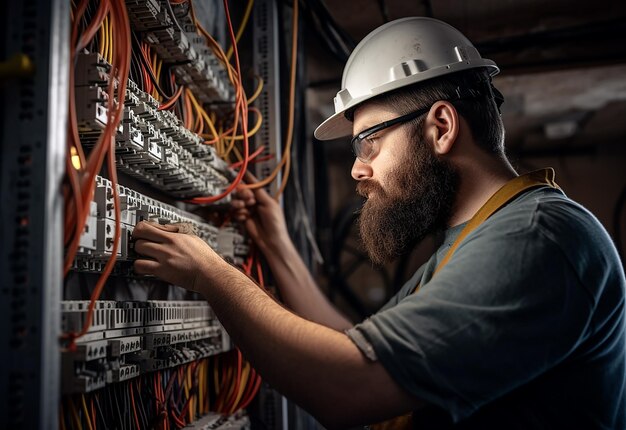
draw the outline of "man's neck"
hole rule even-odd
[[[518,175],[507,160],[503,159],[496,162],[491,161],[484,164],[477,168],[468,168],[460,170],[460,181],[457,200],[448,224],[450,226],[455,226],[470,220],[474,215],[489,199],[494,194],[504,185],[509,181]]]

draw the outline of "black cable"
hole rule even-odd
[[[125,384],[120,384],[120,390],[122,391],[124,400],[125,410],[127,413],[124,414],[125,420],[125,424],[129,427],[124,428],[132,428],[134,413],[132,409],[130,394],[128,389],[126,389],[127,383],[123,383]]]
[[[624,251],[622,241],[622,237],[621,220],[623,211],[626,206],[626,185],[622,190],[619,196],[615,207],[614,214],[614,232],[615,236],[614,241],[619,255],[622,260],[622,265],[626,260],[626,256],[624,255]]]
[[[185,33],[185,32],[180,25],[174,12],[172,6],[170,2],[170,0],[165,0],[164,2],[172,18],[172,20],[181,33]]]
[[[116,388],[114,384],[112,392],[115,404],[117,415],[116,417],[119,424],[121,428],[126,428],[124,425],[124,414],[121,413],[118,396]]]
[[[167,100],[167,99],[171,99],[174,95],[168,95],[163,91],[158,82],[151,68],[143,54],[141,50],[141,45],[135,33],[131,32],[133,37],[133,41],[134,41],[139,50],[139,58],[150,77],[150,78],[158,93]]]
[[[104,413],[101,407],[99,399],[99,396],[95,395],[94,396],[95,400],[96,408],[98,412],[98,417],[100,418],[101,422],[102,426],[103,425],[105,429],[107,426]]]
[[[338,25],[322,0],[314,0],[313,3],[317,8],[318,12],[321,14],[322,22],[328,29],[331,34],[335,34],[337,41],[343,45],[345,51],[349,53],[353,50],[356,45],[355,41],[353,40],[345,30]]]
[[[385,0],[378,0],[378,3],[383,21],[386,23],[390,21],[389,16],[388,8],[387,4]]]
[[[136,399],[138,400],[139,406],[139,412],[141,416],[141,420],[143,427],[147,429],[149,425],[147,414],[145,408],[144,398],[141,395],[141,393],[137,384],[135,388],[136,394]]]

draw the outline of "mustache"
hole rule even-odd
[[[358,183],[356,187],[356,191],[361,197],[367,198],[369,194],[373,192],[377,192],[382,195],[386,193],[385,192],[381,185],[376,182],[372,180],[366,180]]]

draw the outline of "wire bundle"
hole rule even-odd
[[[63,430],[95,430],[99,428],[148,429],[170,430],[182,428],[213,410],[227,416],[247,407],[254,398],[259,389],[261,380],[249,364],[243,360],[240,351],[233,351],[229,353],[196,361],[176,368],[155,372],[124,382],[108,386],[95,392],[84,394],[63,395],[59,417],[59,427]]]
[[[94,179],[100,172],[106,159],[107,167],[112,184],[115,215],[115,227],[112,249],[117,250],[120,239],[120,210],[115,163],[115,134],[122,117],[123,109],[130,66],[131,47],[129,22],[124,0],[101,0],[95,15],[89,24],[79,36],[80,24],[87,8],[89,0],[81,0],[73,12],[70,52],[73,64],[78,53],[90,43],[106,19],[111,46],[110,51],[111,66],[106,94],[107,122],[90,154],[86,157],[81,144],[78,131],[74,81],[74,67],[70,68],[69,84],[70,90],[68,155],[66,163],[67,186],[65,194],[65,237],[66,253],[64,271],[66,276],[72,266],[87,219],[96,184]],[[100,295],[105,283],[115,264],[116,252],[112,252],[111,258],[107,262],[93,291],[86,323],[80,333],[66,334],[72,347],[76,338],[85,334],[91,324],[95,302]],[[75,153],[75,164],[71,159]]]

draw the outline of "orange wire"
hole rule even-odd
[[[158,110],[165,110],[169,109],[174,106],[174,105],[183,92],[184,87],[180,86],[172,97],[158,107]]]
[[[243,163],[242,167],[239,171],[234,181],[229,185],[225,191],[220,194],[215,196],[194,198],[188,202],[201,204],[206,203],[212,203],[222,199],[233,191],[242,180],[248,166],[249,148],[247,125],[247,104],[242,90],[243,86],[241,79],[241,71],[237,45],[231,20],[228,5],[228,1],[224,0],[224,7],[228,25],[229,32],[233,46],[237,75],[238,84],[237,91],[237,100],[235,114],[235,124],[237,123],[239,110],[241,112],[242,130],[244,146]],[[236,125],[233,128],[233,134],[236,134]]]
[[[93,430],[98,430],[96,426],[97,426],[96,417],[96,407],[93,401],[93,397],[95,396],[91,396],[91,421],[93,425]]]
[[[111,178],[115,211],[115,228],[113,240],[113,251],[98,280],[92,294],[85,322],[80,332],[67,334],[63,337],[70,339],[70,349],[74,349],[76,339],[84,335],[91,325],[96,302],[100,296],[105,283],[112,271],[117,257],[117,252],[121,235],[121,219],[114,150],[115,144],[115,138],[114,133],[121,119],[130,67],[130,30],[127,12],[123,0],[109,0],[111,22],[114,32],[114,40],[119,47],[115,50],[107,92],[109,96],[107,106],[109,114],[107,119],[107,123],[84,168],[85,174],[82,178],[81,193],[83,205],[78,221],[81,233],[85,225],[95,187],[95,177],[103,163],[108,152],[108,168]],[[77,251],[80,235],[75,235],[68,249],[65,266],[65,274],[69,270]],[[118,82],[117,94],[118,98],[116,105],[114,101],[115,91],[115,82]]]
[[[265,149],[265,145],[261,145],[258,149],[249,156],[248,160],[251,162]],[[229,168],[235,168],[240,167],[243,163],[243,161],[239,161],[234,163],[230,164]]]

